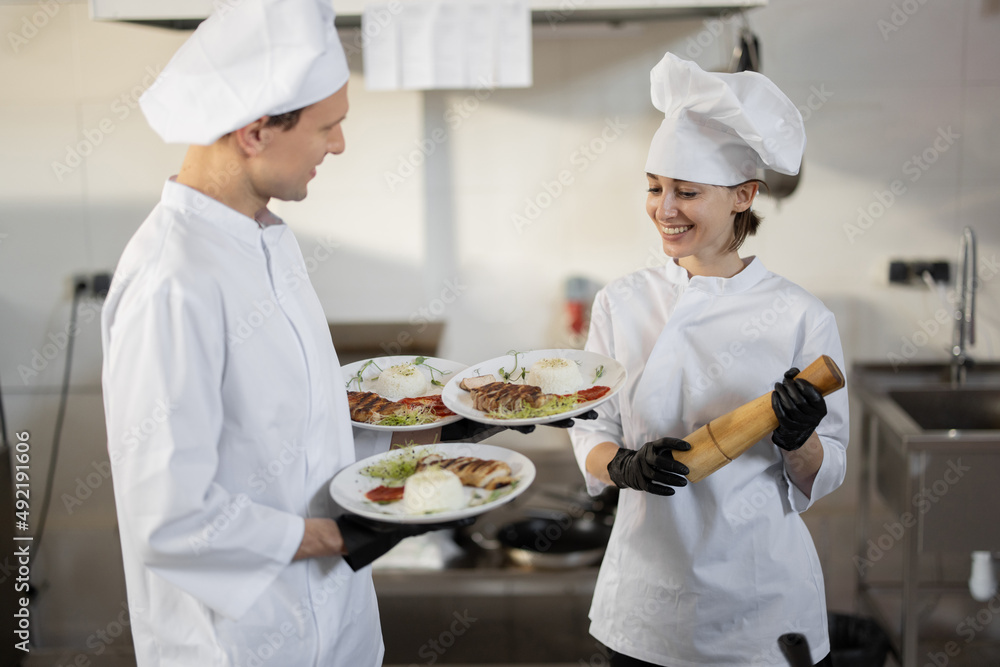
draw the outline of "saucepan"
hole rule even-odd
[[[761,71],[760,39],[749,29],[743,14],[744,25],[739,33],[730,64],[730,71],[735,72],[750,71],[757,72]],[[802,176],[804,164],[801,164],[797,174],[793,175],[783,174],[769,169],[765,170],[763,179],[767,186],[766,194],[777,200],[786,198],[796,191]]]
[[[611,531],[611,526],[592,518],[575,518],[568,514],[556,515],[547,516],[536,516],[516,521],[502,526],[497,533],[497,539],[503,547],[506,555],[517,565],[548,569],[565,569],[595,564],[602,559]]]

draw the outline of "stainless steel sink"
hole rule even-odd
[[[973,388],[969,387],[947,388],[933,388],[889,391],[888,398],[897,404],[922,429],[928,431],[951,430],[1000,430],[1000,388]],[[950,441],[954,443],[954,435]]]
[[[923,582],[918,574],[923,554],[968,553],[975,550],[1000,551],[1000,523],[993,518],[1000,503],[1000,374],[1000,363],[972,365],[963,385],[952,385],[949,363],[892,365],[886,364],[860,364],[853,367],[848,378],[852,399],[860,406],[862,463],[858,518],[858,594],[876,615],[881,615],[873,591],[898,589],[902,595],[898,623],[890,622],[886,627],[899,629],[894,641],[901,650],[903,667],[918,667],[917,640],[919,632],[918,596],[925,590],[950,590],[968,598],[965,582]],[[867,568],[897,546],[903,553],[899,582],[872,582],[867,580]],[[891,510],[892,518],[878,526],[869,525],[870,496],[874,490]]]
[[[853,389],[881,392],[915,387],[924,388],[951,388],[951,366],[946,363],[920,363],[896,364],[864,363],[853,366],[848,379]],[[1000,363],[989,362],[977,364],[968,367],[964,388],[987,387],[1000,388]]]

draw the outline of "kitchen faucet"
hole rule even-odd
[[[967,345],[975,345],[975,295],[977,284],[977,244],[973,230],[969,227],[965,227],[961,238],[958,271],[958,277],[956,283],[958,300],[955,315],[951,364],[951,380],[953,385],[965,385],[968,367],[973,363],[967,352]]]

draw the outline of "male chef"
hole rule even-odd
[[[204,21],[139,101],[151,126],[166,142],[190,145],[178,174],[165,183],[160,201],[129,242],[121,258],[102,317],[104,402],[134,643],[139,667],[277,666],[374,667],[381,664],[383,649],[369,563],[415,529],[367,525],[349,516],[332,520],[326,488],[332,476],[357,458],[345,392],[323,309],[308,279],[300,249],[289,228],[266,208],[270,199],[302,200],[324,156],[343,152],[349,72],[328,0],[240,0]],[[387,449],[390,435],[368,432],[369,447]],[[241,322],[252,322],[252,332],[236,329]]]

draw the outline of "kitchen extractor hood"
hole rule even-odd
[[[703,15],[712,15],[764,6],[768,0],[528,0],[534,23],[554,23],[589,21],[625,21]],[[241,0],[89,0],[91,18],[95,20],[130,21],[149,23],[182,29],[192,29],[214,9],[237,4]],[[335,0],[334,5],[337,11],[337,24],[344,27],[359,26],[365,0]],[[408,0],[397,0],[404,3]]]

